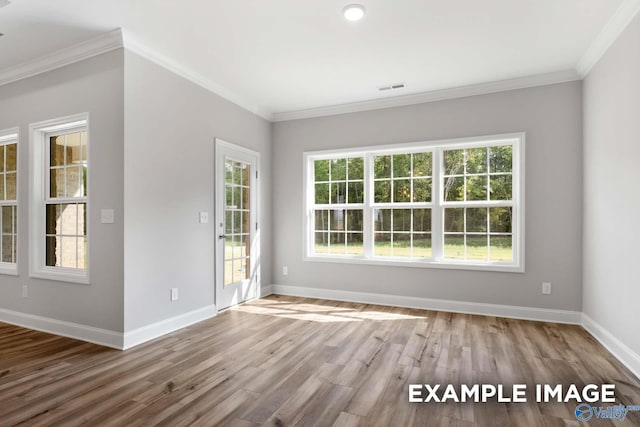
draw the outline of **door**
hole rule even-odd
[[[219,310],[258,297],[259,282],[259,250],[258,209],[257,209],[259,153],[221,140],[216,138],[216,248],[215,252],[216,262],[216,303]]]

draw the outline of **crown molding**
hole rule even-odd
[[[640,0],[624,0],[594,40],[576,65],[576,69],[579,75],[583,78],[587,76],[590,71],[624,30],[631,22],[640,10]]]
[[[388,108],[405,106],[444,100],[487,94],[517,89],[554,84],[572,81],[581,79],[574,69],[529,76],[458,87],[419,93],[336,105],[295,111],[274,113],[271,116],[271,121],[276,122],[343,114]]]
[[[60,68],[123,47],[192,82],[251,112],[270,121],[270,112],[251,101],[218,84],[164,56],[150,49],[138,42],[128,33],[119,28],[96,37],[17,65],[0,71],[0,86]]]
[[[123,31],[123,44],[126,49],[187,80],[213,93],[242,108],[267,120],[271,120],[271,112],[263,108],[251,100],[215,82],[171,59],[151,49],[139,42],[127,31]]]
[[[116,29],[93,38],[73,45],[37,58],[0,71],[0,86],[40,74],[96,56],[123,47],[121,29]]]

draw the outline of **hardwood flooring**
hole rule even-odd
[[[626,405],[640,405],[640,382],[585,331],[577,326],[279,296],[271,296],[226,311],[213,318],[124,352],[0,323],[0,425],[59,426],[152,426],[222,425],[245,426],[269,425],[282,426],[409,426],[413,425],[482,426],[524,425],[537,426],[587,425],[575,420],[575,403],[538,404],[532,399],[527,403],[408,403],[408,385],[412,383],[471,384],[479,383],[504,384],[562,384],[615,383],[617,401]],[[589,425],[640,425],[640,412],[630,412],[625,422],[592,419]]]

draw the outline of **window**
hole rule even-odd
[[[360,157],[316,160],[314,163],[314,210],[313,208],[315,252],[327,254],[363,254],[363,219],[364,197],[364,158]]]
[[[377,257],[403,257],[428,258],[432,256],[431,230],[432,166],[432,152],[416,152],[412,153],[373,155],[373,181],[374,185],[373,204],[374,242],[373,255]]]
[[[446,150],[443,151],[443,171],[444,241],[444,259],[476,261],[513,262],[512,228],[513,200],[513,169],[512,165],[513,153],[513,145]]]
[[[421,143],[334,152],[305,153],[306,228],[305,239],[306,259],[433,267],[509,271],[524,271],[524,232],[523,221],[524,179],[524,134]]]
[[[9,131],[0,132],[0,272],[8,274],[17,274],[17,181],[17,171],[18,167],[17,156],[18,137],[17,130],[14,129]]]
[[[88,240],[87,223],[88,201],[88,150],[89,144],[86,114],[76,117],[52,121],[32,126],[32,157],[34,177],[32,224],[32,276],[86,283],[88,282]]]
[[[48,152],[47,161],[48,176],[47,196],[45,201],[46,223],[46,266],[86,270],[86,220],[87,190],[86,186],[87,166],[87,143],[86,130],[84,126],[76,129],[47,133],[46,137]]]

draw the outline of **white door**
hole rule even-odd
[[[216,262],[216,304],[220,310],[253,298],[257,298],[260,283],[259,276],[259,254],[260,242],[258,226],[258,183],[259,153],[221,140],[216,138],[216,248],[215,252]]]

